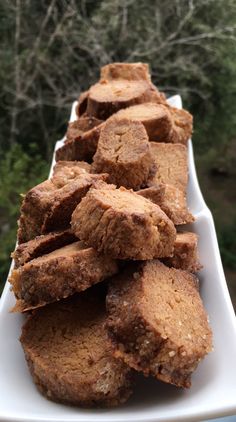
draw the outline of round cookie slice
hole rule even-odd
[[[172,121],[172,117],[168,109],[165,104],[156,103],[152,102],[147,102],[149,103],[140,104],[129,107],[122,109],[113,116],[120,119],[123,118],[129,118],[130,120],[142,122],[146,130],[150,141],[168,142],[168,140],[172,131],[173,122]],[[114,118],[112,116],[110,119]]]
[[[151,171],[154,170],[154,159],[151,154],[147,133],[143,124],[138,121],[135,122],[126,118],[120,119],[112,118],[106,123],[101,132],[92,168],[92,173],[100,173],[105,172],[109,174],[108,181],[118,186],[122,186],[136,190],[147,183]]]
[[[198,364],[212,349],[212,334],[198,289],[198,280],[192,273],[167,267],[158,260],[152,260],[137,265],[136,262],[110,281],[107,299],[107,307],[109,314],[107,327],[114,346],[115,356],[120,357],[133,368],[147,375],[152,375],[163,381],[181,387],[191,387],[191,374],[196,369]]]
[[[72,215],[72,229],[77,237],[85,241],[88,245],[92,245],[99,252],[103,252],[115,258],[124,259],[143,260],[161,257],[170,256],[173,251],[174,242],[176,237],[176,231],[173,223],[160,208],[159,206],[130,190],[123,188],[116,189],[115,186],[104,183],[100,183],[95,187],[90,189],[88,193],[79,204]]]
[[[112,357],[112,349],[104,326],[106,315],[104,299],[99,297],[99,292],[90,289],[90,291],[56,303],[35,311],[28,319],[23,327],[21,341],[29,368],[35,383],[42,394],[53,401],[82,406],[94,407],[101,406],[109,407],[118,405],[125,402],[131,394],[130,368],[120,360]]]
[[[45,305],[48,303],[53,302],[72,295],[77,292],[81,292],[111,276],[118,272],[118,263],[110,257],[102,254],[98,254],[95,249],[88,247],[81,241],[77,241],[52,251],[37,258],[31,260],[18,268],[13,270],[9,279],[16,297],[21,301],[21,310],[27,310]]]
[[[87,111],[86,109],[87,114],[95,117],[104,120],[119,110],[132,105],[146,102],[151,100],[154,90],[151,88],[150,83],[144,80],[132,81],[121,79],[117,79],[115,80],[102,80],[94,85],[89,89]]]

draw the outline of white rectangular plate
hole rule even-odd
[[[199,421],[205,419],[236,414],[236,322],[224,275],[212,216],[203,199],[198,183],[195,170],[191,140],[189,143],[189,175],[188,200],[189,208],[196,218],[196,222],[187,227],[199,235],[199,249],[201,263],[205,266],[199,274],[201,287],[201,295],[209,316],[214,335],[214,350],[199,366],[192,378],[192,387],[188,390],[181,390],[152,379],[146,379],[139,374],[133,396],[125,406],[107,410],[83,409],[56,404],[45,399],[37,390],[30,376],[19,340],[22,324],[25,317],[20,314],[8,313],[15,301],[7,281],[0,304],[0,420],[6,422],[10,421],[39,422],[70,422],[74,421],[85,422],[110,422]],[[180,96],[173,96],[169,101],[173,105],[182,108]],[[75,102],[72,108],[71,121],[75,119]],[[56,143],[56,148],[62,145],[63,140]]]

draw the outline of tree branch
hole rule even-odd
[[[17,124],[18,104],[21,88],[20,71],[21,73],[19,54],[20,29],[21,23],[21,0],[16,0],[15,19],[15,70],[14,74],[15,84],[15,89],[14,98],[11,116],[10,142],[11,147],[14,144],[17,132]]]

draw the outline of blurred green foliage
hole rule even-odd
[[[5,154],[0,157],[0,178],[1,182],[0,187],[0,222],[1,226],[0,239],[0,257],[1,279],[3,285],[4,279],[9,269],[9,257],[14,248],[16,237],[17,221],[19,213],[19,208],[21,201],[21,196],[32,186],[44,180],[47,176],[49,169],[48,165],[39,154],[35,145],[30,143],[28,153],[24,152],[20,145],[15,144],[12,148],[8,150]]]
[[[144,61],[150,64],[154,84],[169,95],[178,93],[182,95],[185,107],[193,113],[195,121],[194,146],[201,185],[205,196],[215,215],[224,264],[231,268],[235,268],[236,259],[234,253],[236,219],[233,194],[236,163],[236,148],[234,144],[236,136],[236,4],[234,0],[141,0],[81,0],[55,0],[35,2],[19,0],[0,1],[0,84],[2,88],[0,95],[0,219],[1,223],[0,238],[0,278],[4,281],[9,263],[8,254],[14,248],[16,224],[20,200],[19,195],[46,177],[54,143],[64,134],[72,101],[84,90],[98,78],[100,66],[112,61]]]
[[[235,255],[236,247],[236,221],[233,222],[233,223],[227,226],[220,229],[218,238],[221,251],[222,258],[225,265],[227,267],[233,270],[236,270],[236,259]]]

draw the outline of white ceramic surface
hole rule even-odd
[[[9,313],[9,309],[15,302],[7,281],[0,304],[0,420],[6,422],[10,421],[39,422],[116,422],[197,421],[236,413],[236,322],[223,271],[212,216],[205,203],[198,185],[194,164],[192,145],[190,140],[189,145],[189,165],[190,173],[188,193],[188,202],[191,212],[196,216],[196,222],[188,227],[199,235],[199,244],[200,258],[204,268],[199,274],[201,286],[201,294],[209,316],[214,335],[214,351],[199,366],[192,378],[192,387],[188,390],[179,390],[172,386],[161,383],[153,379],[146,379],[137,374],[137,385],[133,396],[126,405],[115,409],[99,410],[83,409],[61,405],[49,401],[40,395],[33,383],[26,365],[22,349],[18,340],[24,318],[22,315]],[[181,107],[181,99],[178,95],[170,99],[170,104]],[[75,102],[72,108],[71,120],[75,119]],[[57,148],[62,144],[64,140],[57,142]]]

